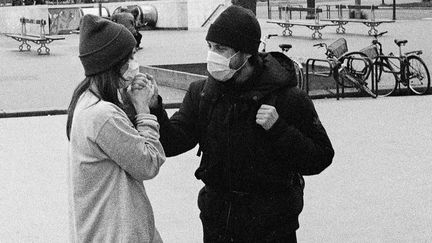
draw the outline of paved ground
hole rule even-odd
[[[432,208],[430,204],[432,200],[432,158],[430,153],[432,128],[431,96],[417,97],[393,97],[373,99],[367,98],[336,100],[315,100],[316,107],[332,141],[336,152],[333,164],[319,176],[306,177],[305,206],[300,218],[301,227],[298,233],[299,242],[432,242]],[[0,119],[0,205],[0,242],[67,242],[66,138],[65,133],[66,116],[54,116]],[[193,173],[199,163],[195,148],[189,152],[180,156],[168,159],[157,177],[145,184],[155,212],[156,223],[166,243],[201,243],[202,236],[196,201],[196,196],[202,184],[194,178]]]
[[[305,207],[301,217],[301,228],[298,232],[299,242],[432,242],[432,209],[429,204],[432,200],[432,158],[430,154],[432,127],[432,96],[414,97],[402,97],[345,99],[340,101],[332,99],[315,100],[314,102],[336,150],[336,154],[333,165],[320,175],[306,178]],[[66,148],[65,127],[66,116],[55,116],[0,119],[0,242],[67,242]],[[37,56],[35,52],[17,53],[17,42],[0,35],[0,111],[6,112],[45,109],[66,109],[73,88],[84,77],[77,55],[78,35],[69,35],[65,41],[51,43],[52,56]],[[201,242],[202,237],[196,202],[196,195],[201,185],[192,175],[199,162],[193,151],[168,160],[157,178],[145,183],[156,214],[156,223],[166,243],[181,243]],[[142,65],[190,63],[204,62],[206,55],[205,30],[143,32],[143,50],[139,52],[138,57]],[[432,65],[430,19],[401,21],[379,27],[389,31],[389,35],[382,40],[387,51],[397,51],[393,38],[408,38],[408,49],[423,49],[426,63]],[[268,50],[276,50],[277,44],[284,42],[293,44],[292,56],[304,60],[309,57],[324,57],[321,51],[311,47],[318,42],[310,39],[310,30],[298,27],[294,29],[294,37],[278,37],[268,44]],[[342,35],[347,39],[350,50],[357,50],[369,44],[371,39],[366,35],[367,27],[359,25],[348,25],[348,34]],[[183,91],[163,89],[162,94],[166,100],[177,101],[183,96]],[[282,28],[265,23],[261,18],[263,34],[280,33]],[[329,43],[340,37],[330,28],[323,31],[323,41]]]

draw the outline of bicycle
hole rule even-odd
[[[292,58],[289,59],[293,61],[294,68],[296,73],[297,83],[297,87],[300,89],[304,90],[305,88],[305,81],[302,63]],[[272,37],[279,36],[276,34],[270,34],[266,36],[264,40],[260,40],[263,45],[261,52],[266,52],[266,47],[267,43],[266,41],[270,39]],[[279,47],[284,55],[285,55],[289,58],[287,54],[286,53],[292,48],[292,44],[280,44]]]
[[[378,40],[378,37],[380,37],[387,33],[387,31],[373,35],[372,45],[369,46],[357,52],[352,52],[351,54],[365,55],[373,61],[378,96],[388,96],[395,93],[396,89],[401,90],[401,84],[408,88],[413,93],[416,95],[422,95],[427,93],[430,88],[430,74],[428,69],[422,58],[420,57],[422,50],[410,51],[402,54],[402,46],[406,45],[408,41],[395,39],[394,42],[399,48],[399,56],[395,56],[392,52],[384,56],[382,45]]]
[[[366,54],[359,52],[348,52],[347,42],[343,37],[328,45],[325,43],[319,43],[312,46],[320,48],[324,47],[326,50],[325,54],[327,58],[328,63],[330,63],[331,73],[337,85],[337,93],[340,85],[342,88],[342,93],[344,93],[344,88],[353,88],[357,89],[359,93],[363,92],[371,97],[376,98],[377,96],[374,85],[374,80],[372,80],[372,89],[368,87],[369,85],[367,81],[369,76],[373,71],[373,64]]]

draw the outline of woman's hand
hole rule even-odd
[[[136,75],[131,85],[127,87],[127,93],[131,102],[136,110],[137,114],[142,113],[148,113],[150,112],[149,108],[150,102],[155,92],[155,87],[152,81],[148,79],[146,74],[138,73],[140,74]]]

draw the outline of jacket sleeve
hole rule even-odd
[[[165,154],[159,139],[158,124],[155,116],[148,114],[138,114],[136,129],[132,127],[126,116],[114,116],[107,120],[101,128],[96,138],[96,143],[104,152],[111,159],[119,165],[124,170],[134,178],[139,181],[151,179],[157,175],[160,167],[165,161]]]
[[[166,112],[162,107],[162,100],[159,96],[159,104],[157,108],[151,110],[151,113],[157,116],[158,121],[160,125],[160,140],[168,157],[175,156],[185,152],[193,148],[197,145],[199,139],[198,124],[198,118],[199,96],[201,88],[199,83],[196,82],[191,84],[178,111],[173,114],[169,119]]]
[[[334,156],[334,151],[330,140],[326,132],[319,119],[318,115],[310,98],[305,93],[299,93],[295,102],[296,114],[299,115],[298,121],[299,125],[291,125],[286,122],[289,118],[284,114],[280,114],[279,119],[268,132],[274,142],[274,146],[283,161],[287,163],[288,169],[296,171],[303,175],[311,175],[318,174],[330,165]],[[284,104],[287,106],[294,104]]]

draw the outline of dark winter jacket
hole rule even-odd
[[[238,192],[272,198],[257,205],[256,214],[269,212],[275,215],[286,215],[293,216],[292,222],[286,222],[287,227],[293,231],[298,228],[297,216],[303,208],[302,175],[311,175],[321,173],[332,161],[334,152],[330,141],[307,94],[296,87],[296,81],[293,73],[282,67],[278,61],[269,54],[260,54],[252,78],[242,85],[237,85],[229,81],[225,83],[219,82],[209,77],[207,81],[196,82],[191,84],[179,110],[169,119],[161,109],[151,111],[157,115],[160,125],[160,139],[167,156],[174,156],[194,148],[198,143],[202,154],[201,163],[195,174],[197,178],[203,181],[210,190],[223,193]],[[279,118],[268,132],[256,123],[256,114],[261,104],[268,104],[276,107]]]

